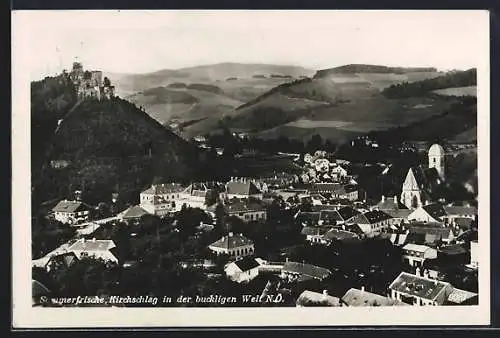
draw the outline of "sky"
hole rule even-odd
[[[392,66],[433,66],[441,70],[473,68],[484,58],[481,54],[488,40],[488,15],[486,11],[228,11],[13,11],[13,49],[17,45],[31,51],[23,54],[23,65],[29,66],[32,79],[58,73],[64,68],[69,69],[76,56],[85,68],[121,73],[145,73],[159,70],[225,62],[260,63],[294,65],[315,69],[321,69],[356,63],[378,64]]]

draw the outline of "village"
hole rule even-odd
[[[351,306],[459,305],[477,304],[478,241],[477,236],[478,214],[476,201],[451,201],[440,195],[441,188],[447,181],[448,159],[450,155],[441,144],[429,144],[422,149],[427,160],[408,169],[397,193],[379,196],[376,201],[361,183],[359,175],[352,171],[353,163],[321,150],[310,153],[291,155],[302,173],[277,172],[267,177],[232,177],[226,182],[192,182],[188,186],[175,182],[154,183],[144,189],[135,201],[120,204],[118,194],[110,195],[111,207],[103,212],[99,206],[90,205],[82,199],[81,191],[75,191],[72,199],[62,199],[47,211],[46,218],[74,230],[70,239],[33,260],[33,269],[39,274],[55,276],[84,260],[88,264],[100,264],[113,273],[145,272],[172,269],[171,281],[159,280],[155,286],[156,296],[189,297],[193,299],[207,299],[215,294],[221,297],[238,297],[238,302],[227,302],[227,306]],[[122,281],[120,286],[107,286],[102,296],[129,296],[132,291],[138,296],[149,290],[138,279],[128,284]],[[34,305],[47,305],[35,300],[43,294],[50,294],[50,287],[33,277]],[[222,306],[204,301],[176,306]],[[255,302],[243,302],[243,295],[260,295]],[[392,163],[383,163],[382,174],[390,169]],[[280,302],[267,302],[269,295]]]

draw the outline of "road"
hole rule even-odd
[[[96,231],[101,225],[111,221],[117,220],[119,218],[116,216],[111,216],[113,217],[103,218],[105,219],[95,220],[91,221],[80,224],[79,227],[76,232],[77,236],[82,235],[87,235],[92,233]]]

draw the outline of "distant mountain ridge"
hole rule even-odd
[[[437,72],[437,69],[434,67],[390,67],[381,65],[359,64],[350,64],[332,68],[318,70],[314,76],[314,78],[319,78],[331,75],[332,74],[340,74],[363,73],[380,73],[385,74],[390,73],[397,74],[401,74],[413,72]]]

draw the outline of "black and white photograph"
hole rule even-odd
[[[489,40],[487,11],[258,11],[254,10],[82,11],[39,11],[12,11],[13,115],[13,249],[14,325],[65,327],[136,326],[425,325],[489,325]]]

